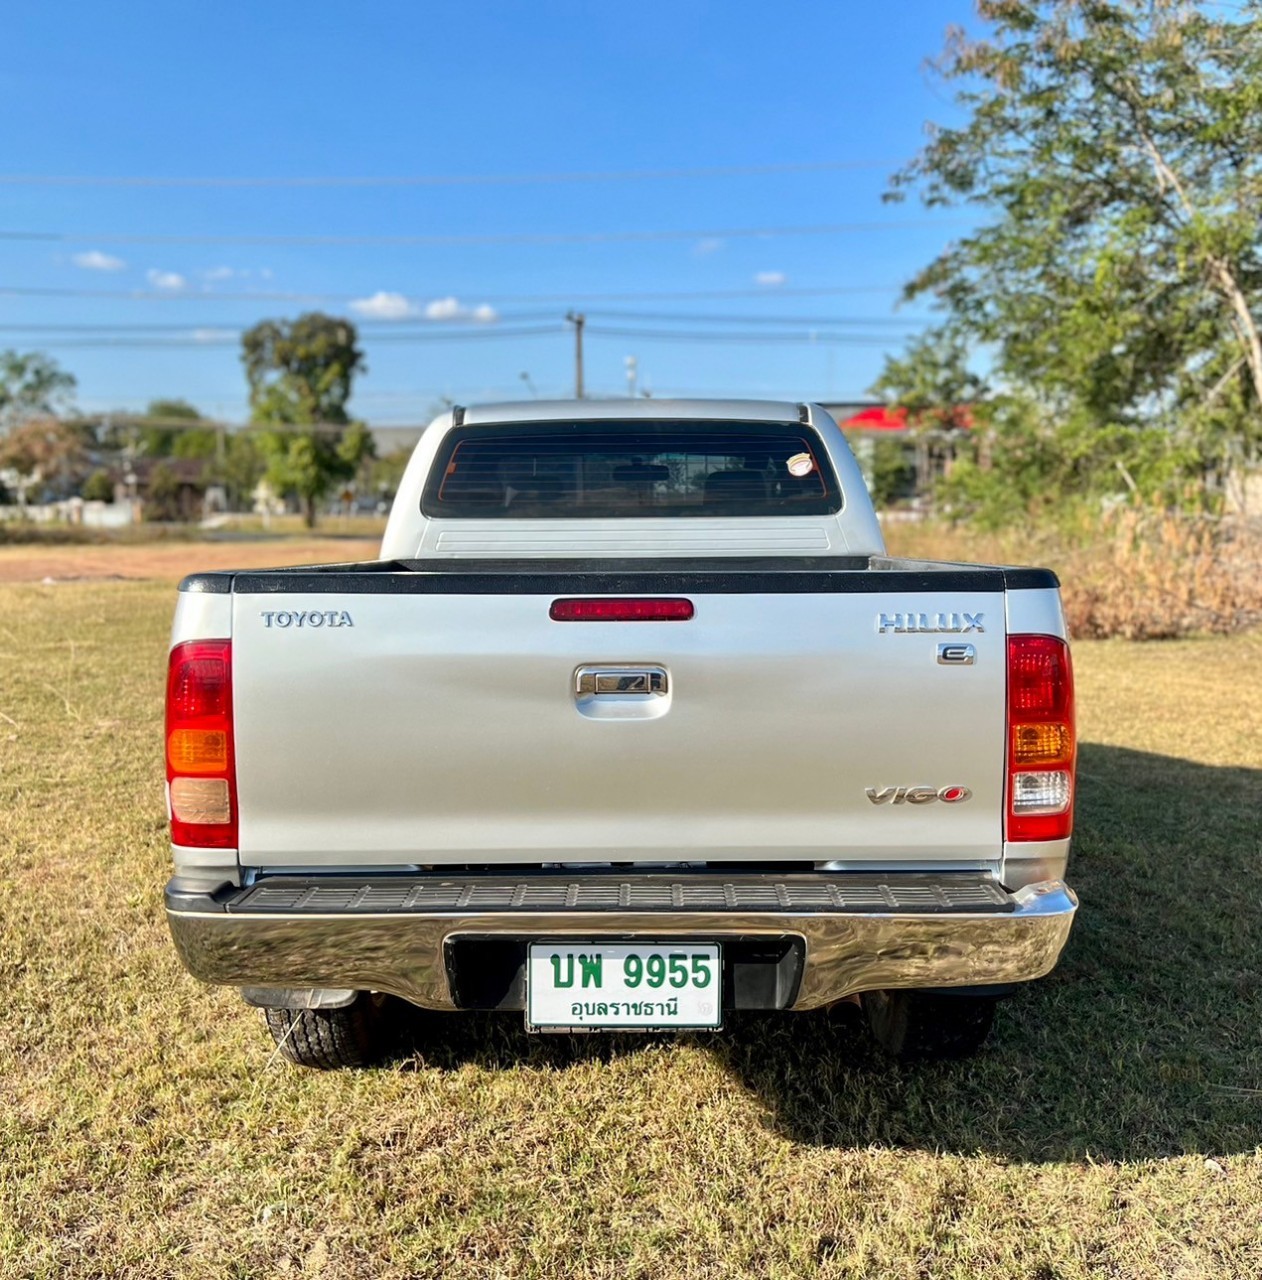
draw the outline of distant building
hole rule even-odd
[[[189,458],[153,458],[139,457],[130,462],[130,470],[124,474],[114,471],[116,502],[140,499],[146,520],[189,522],[200,519],[212,510],[223,510],[226,505],[222,488],[207,481],[205,460]]]
[[[957,432],[955,427],[912,430],[906,410],[895,408],[878,401],[821,403],[845,432],[878,506],[898,504],[919,506],[930,491],[936,479],[949,471],[955,455]],[[962,428],[972,427],[971,414],[965,405],[952,413]]]

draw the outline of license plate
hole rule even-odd
[[[534,943],[529,945],[527,980],[527,1026],[541,1030],[616,1028],[651,1029],[720,1027],[722,970],[719,944],[613,944],[568,941],[564,943]]]

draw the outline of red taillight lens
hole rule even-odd
[[[677,621],[690,620],[694,615],[693,601],[683,598],[567,598],[554,600],[549,611],[553,621]]]
[[[171,814],[171,837],[175,845],[215,848],[236,848],[238,840],[234,753],[232,736],[231,643],[225,639],[185,642],[170,651],[166,708],[166,766]]]
[[[1012,635],[1008,641],[1008,687],[1007,698],[1008,766],[1006,814],[1006,834],[1009,841],[1035,841],[1067,838],[1072,832],[1076,746],[1072,668],[1067,642],[1057,637],[1042,635]]]

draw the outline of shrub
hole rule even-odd
[[[102,469],[96,469],[88,477],[84,483],[81,491],[81,495],[85,501],[93,501],[112,502],[114,498],[114,484],[107,472]]]
[[[1262,536],[1245,522],[1145,508],[1123,507],[1092,515],[1084,509],[1055,526],[1029,523],[996,531],[941,523],[893,524],[886,530],[892,553],[937,559],[1043,565],[1058,572],[1070,634],[1076,638],[1162,639],[1209,633],[1233,633],[1262,624]]]

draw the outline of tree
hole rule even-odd
[[[145,416],[151,419],[166,421],[188,421],[197,422],[203,420],[199,410],[183,398],[160,398],[151,401],[146,410]]]
[[[86,501],[114,502],[114,484],[108,472],[99,468],[91,472],[85,481],[81,489],[81,497]]]
[[[13,350],[0,351],[0,429],[11,427],[31,417],[54,416],[69,406],[76,384],[74,376],[62,371],[53,360],[39,353],[20,354]]]
[[[266,469],[266,463],[257,438],[258,432],[248,430],[231,433],[225,437],[223,457],[208,465],[208,476],[216,483],[224,486],[230,511],[248,509],[253,494]]]
[[[364,357],[357,345],[357,331],[351,322],[312,311],[291,322],[265,320],[244,333],[242,339],[242,357],[250,388],[251,419],[257,423],[307,425],[320,423],[343,425],[349,421],[346,411],[356,373],[363,371]]]
[[[378,501],[387,501],[394,498],[412,454],[411,448],[399,448],[382,457],[378,457],[374,450],[361,466],[357,478],[363,492],[377,496]]]
[[[146,498],[145,517],[150,520],[171,522],[183,519],[184,513],[181,507],[181,484],[176,472],[169,462],[163,460],[154,465],[149,475]]]
[[[1187,481],[1201,470],[1198,453],[1188,440],[1157,425],[1106,423],[1080,415],[1061,416],[1026,389],[1009,387],[997,391],[967,366],[967,351],[958,332],[935,330],[910,340],[904,356],[890,357],[872,390],[906,411],[917,449],[919,480],[930,480],[939,507],[955,519],[966,518],[985,528],[1002,528],[1035,513],[1040,519],[1075,518],[1074,500],[1098,501],[1123,492],[1175,506],[1188,504]],[[873,456],[873,493],[898,487],[898,475],[882,475]]]
[[[242,358],[248,378],[253,422],[276,428],[259,432],[259,445],[267,464],[266,479],[280,492],[293,492],[300,498],[307,527],[315,527],[317,501],[338,482],[350,480],[365,457],[373,455],[372,439],[362,423],[349,423],[346,407],[356,373],[363,369],[364,357],[357,345],[357,332],[349,321],[310,312],[293,321],[264,321],[244,333]]]
[[[132,445],[142,456],[210,459],[218,454],[218,428],[211,424],[201,425],[204,421],[200,412],[185,400],[176,398],[151,401],[141,422],[133,426]]]
[[[374,449],[372,438],[364,424],[355,422],[341,432],[288,430],[260,432],[259,443],[266,465],[265,478],[279,493],[294,492],[301,499],[306,527],[313,528],[316,522],[316,503],[338,483],[351,481],[364,458],[372,456]]]
[[[1262,0],[1222,6],[1178,0],[978,0],[979,14],[993,25],[990,39],[972,39],[955,29],[937,66],[968,117],[959,128],[937,128],[920,156],[894,179],[893,198],[917,188],[929,205],[975,204],[992,216],[979,230],[953,244],[910,283],[908,295],[935,295],[956,335],[992,348],[997,379],[1030,392],[1062,421],[1121,427],[1155,423],[1234,447],[1256,448],[1262,396],[1262,346],[1257,319],[1262,287]]]
[[[74,492],[86,458],[82,436],[68,425],[51,418],[42,420],[30,420],[12,428],[7,436],[0,440],[0,470],[11,470],[16,477],[19,505],[25,506],[28,490],[38,484],[66,493]]]

